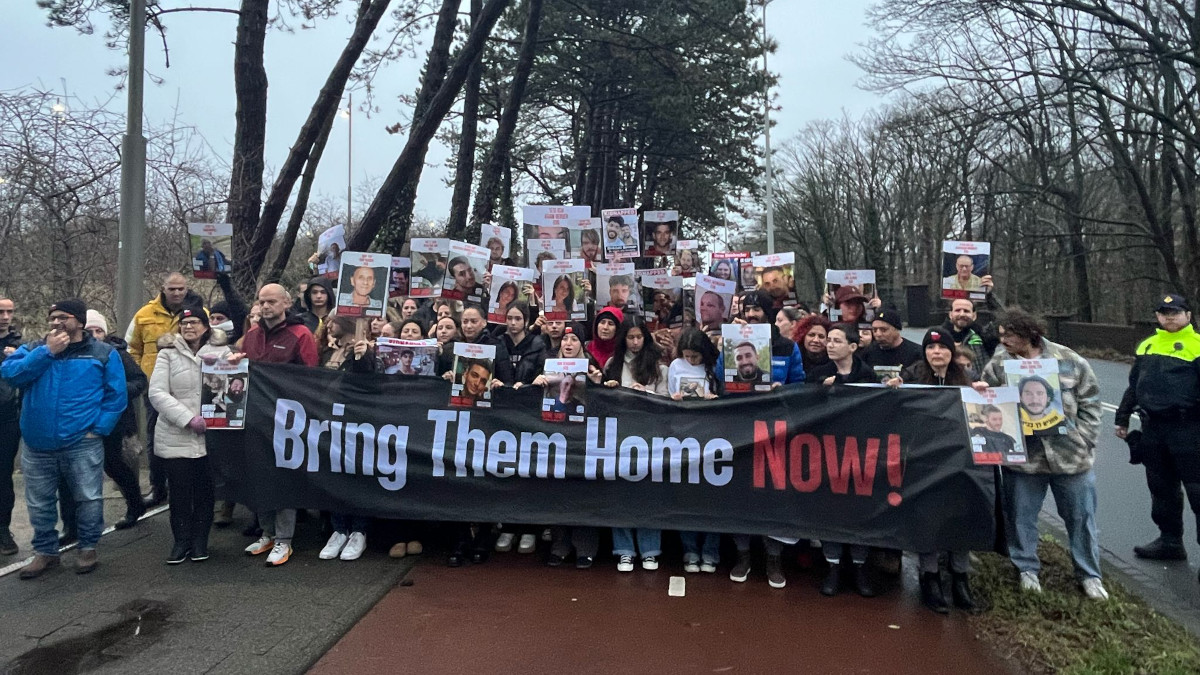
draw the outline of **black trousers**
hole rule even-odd
[[[1183,496],[1185,491],[1200,530],[1200,421],[1164,421],[1151,418],[1144,426],[1140,446],[1152,501],[1151,518],[1160,530],[1164,538],[1176,542],[1181,542],[1183,533]]]
[[[103,438],[104,458],[104,471],[113,480],[126,503],[127,512],[136,513],[143,511],[141,494],[138,476],[134,469],[125,459],[123,453],[123,436],[118,432]],[[75,503],[73,499],[59,499],[60,512],[65,532],[74,532],[76,528]],[[60,480],[59,489],[60,494],[71,495],[69,486]]]
[[[180,458],[162,459],[168,481],[171,529],[176,543],[190,544],[198,541],[206,546],[214,514],[214,487],[208,456],[194,459]]]
[[[151,489],[157,494],[163,494],[167,489],[168,474],[163,464],[164,460],[154,454],[154,431],[158,418],[158,414],[147,399],[146,404],[147,419],[146,440],[146,455],[148,459],[149,471],[149,478]]]
[[[20,439],[19,424],[17,419],[10,422],[0,422],[0,530],[7,530],[11,524],[11,516],[15,503],[13,480],[14,465]]]

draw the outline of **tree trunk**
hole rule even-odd
[[[511,0],[487,0],[475,25],[445,79],[430,102],[427,113],[414,126],[414,130],[359,225],[347,243],[349,250],[365,250],[379,233],[401,187],[408,182],[419,169],[428,146],[441,122],[453,105],[470,67],[480,53],[495,24]],[[402,234],[398,241],[403,241],[407,233],[391,233],[392,237]]]
[[[235,133],[227,211],[227,219],[233,226],[234,260],[249,260],[255,256],[254,243],[259,220],[263,186],[268,81],[264,64],[265,36],[268,22],[269,0],[241,0],[234,55],[235,94],[237,103],[235,115]],[[252,297],[256,290],[256,269],[244,264],[235,265],[234,280],[242,297]]]
[[[475,60],[469,71],[464,93],[463,112],[450,213],[447,229],[447,238],[460,238],[465,231],[470,204],[470,195],[474,174],[477,137],[480,91],[483,65],[481,56]],[[482,0],[471,0],[470,7],[472,26],[477,22],[482,5]]]
[[[409,130],[410,143],[418,130],[418,125],[426,116],[432,98],[444,81],[450,60],[450,51],[457,23],[457,14],[461,0],[443,0],[439,13],[433,40],[427,58],[421,85],[414,108],[412,123]],[[400,252],[411,227],[417,192],[428,148],[427,143],[419,151],[419,155],[411,176],[398,190],[381,231],[373,244],[375,250],[396,254]]]
[[[290,259],[298,232],[303,220],[317,169],[336,117],[332,115],[327,118],[314,144],[304,169],[295,203],[290,214],[286,231],[275,259],[264,279],[264,283],[278,283]]]
[[[518,58],[511,85],[489,153],[484,165],[479,188],[476,194],[472,222],[479,224],[494,220],[495,204],[500,191],[500,182],[506,160],[511,147],[519,112],[533,64],[537,43],[543,0],[529,0],[528,12]]]

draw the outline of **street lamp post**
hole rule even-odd
[[[126,329],[142,302],[145,265],[144,252],[145,204],[146,140],[142,131],[145,21],[145,0],[130,0],[129,61],[127,79],[127,109],[126,130],[121,147],[121,172],[116,310],[118,331]]]
[[[771,0],[762,0],[763,48],[764,83],[764,108],[765,190],[766,212],[767,245],[769,254],[775,253],[775,239],[773,193],[772,153],[770,139],[770,91],[769,72],[767,66],[768,51],[767,16],[767,7]]]
[[[350,93],[347,108],[341,112],[341,116],[348,121],[347,167],[347,183],[346,190],[347,194],[346,217],[345,229],[349,230],[351,226],[352,212],[352,129],[353,125],[352,114],[352,93]]]

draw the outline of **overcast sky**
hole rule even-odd
[[[810,0],[774,0],[768,11],[768,30],[780,46],[768,65],[779,77],[774,145],[792,136],[810,120],[859,115],[880,103],[876,96],[855,88],[861,72],[844,58],[870,35],[863,23],[869,0],[843,0],[833,3]],[[233,42],[236,17],[228,14],[188,13],[167,16],[171,69],[165,69],[161,42],[155,33],[147,34],[147,71],[165,80],[160,85],[147,82],[145,112],[149,125],[169,119],[177,103],[181,122],[196,126],[226,163],[231,151],[234,127]],[[72,29],[46,27],[44,15],[33,0],[9,0],[5,9],[5,25],[0,31],[0,90],[30,87],[61,91],[64,83],[69,94],[89,102],[109,100],[118,81],[105,73],[122,66],[126,55],[104,48],[103,22],[94,36],[80,36]],[[267,139],[267,165],[280,165],[329,69],[351,31],[350,21],[339,18],[320,24],[316,31],[270,32],[267,38],[266,65],[270,86]],[[353,172],[355,185],[370,177],[383,178],[403,146],[406,134],[388,135],[383,127],[408,118],[395,96],[415,92],[423,55],[390,66],[376,82],[381,113],[369,117],[356,113],[353,143]],[[431,150],[418,194],[417,212],[444,218],[449,207],[450,190],[444,184],[449,172],[444,163],[450,151],[438,143]],[[339,119],[322,160],[315,188],[322,194],[344,198],[347,170],[346,122]],[[113,105],[123,109],[124,95],[113,98]],[[228,0],[203,4],[235,7]],[[185,6],[189,3],[169,1],[164,6]]]

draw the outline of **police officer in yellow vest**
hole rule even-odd
[[[1159,299],[1156,315],[1160,328],[1138,346],[1127,389],[1116,414],[1116,435],[1124,440],[1127,436],[1130,417],[1136,408],[1143,416],[1143,432],[1136,449],[1145,467],[1152,503],[1151,518],[1160,530],[1160,536],[1151,543],[1133,548],[1137,557],[1155,560],[1184,560],[1187,556],[1183,543],[1183,491],[1188,499],[1200,525],[1200,336],[1191,325],[1192,315],[1185,297],[1168,293]]]

